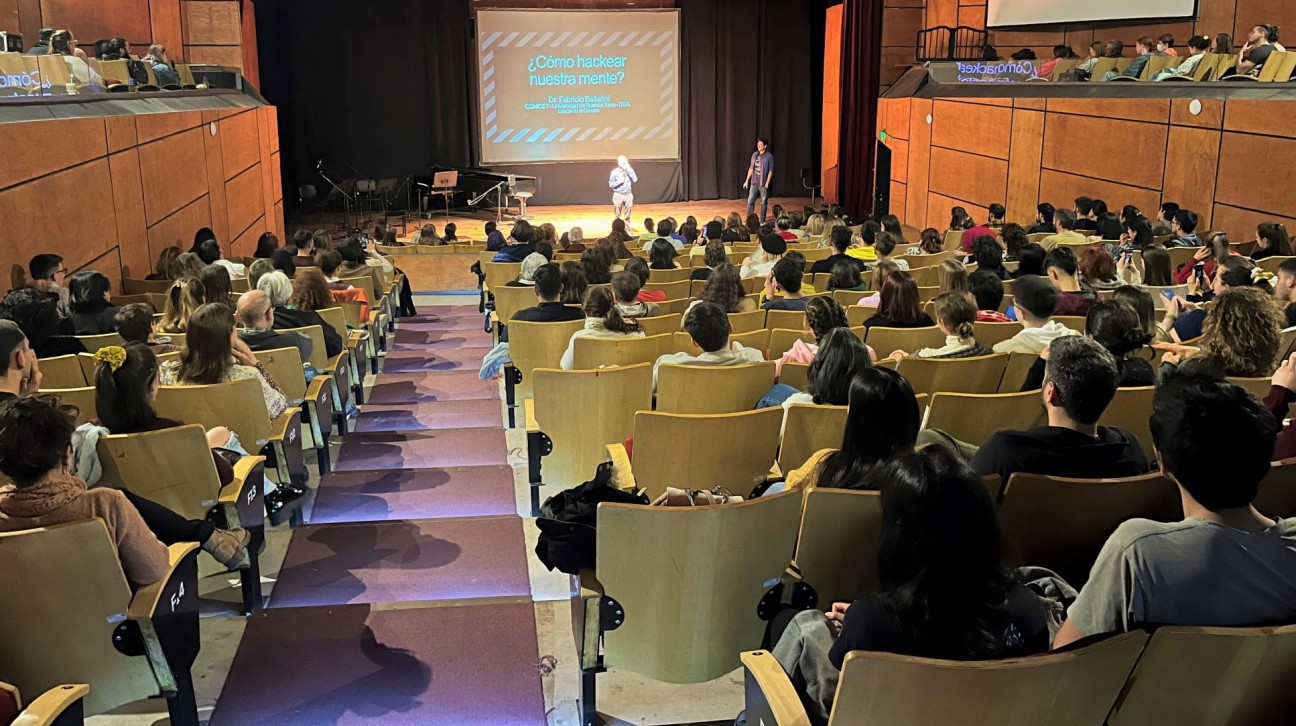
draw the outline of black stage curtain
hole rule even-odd
[[[295,201],[299,184],[312,183],[328,191],[314,171],[319,160],[346,177],[388,178],[427,173],[427,166],[471,167],[476,157],[477,131],[472,24],[467,0],[257,0],[256,9],[263,95],[278,107],[285,200]],[[682,59],[681,88],[681,161],[637,162],[636,201],[644,202],[744,197],[741,185],[756,137],[767,136],[776,159],[773,195],[801,196],[801,169],[810,167],[817,178],[821,113],[824,10],[831,0],[680,0]],[[611,204],[606,182],[612,161],[592,163],[582,162],[495,166],[496,171],[541,177],[536,204]]]
[[[843,17],[839,167],[839,202],[853,219],[873,215],[874,167],[876,159],[877,112],[881,66],[880,53],[883,4],[874,0],[845,0]]]

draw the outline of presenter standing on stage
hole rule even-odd
[[[617,167],[612,170],[609,180],[609,186],[613,192],[614,213],[616,217],[628,222],[630,220],[634,199],[632,189],[633,182],[637,182],[637,175],[630,165],[626,156],[620,155],[617,161]]]
[[[760,221],[765,222],[768,207],[769,187],[772,179],[773,163],[773,156],[768,150],[767,139],[759,138],[756,144],[756,151],[752,154],[743,188],[749,190],[747,214],[751,215],[754,210],[755,201],[758,194],[761,200]]]

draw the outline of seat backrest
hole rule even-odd
[[[949,230],[945,232],[944,243],[944,250],[949,251],[961,248],[962,242],[963,230]]]
[[[93,685],[84,703],[87,714],[96,714],[158,693],[158,686],[147,658],[122,656],[112,644],[117,620],[127,611],[132,594],[105,523],[95,519],[44,528],[0,534],[0,581],[5,582],[8,595],[0,598],[0,641],[5,645],[0,660],[6,679],[28,694],[40,694],[62,683],[79,682]]]
[[[1240,386],[1257,398],[1262,400],[1267,394],[1271,387],[1271,378],[1267,377],[1258,377],[1250,378],[1229,376],[1227,379],[1230,383]]]
[[[638,318],[637,321],[646,336],[651,336],[669,333],[675,333],[681,331],[681,321],[682,315],[678,313],[672,313],[650,317]]]
[[[1044,424],[1047,419],[1040,393],[1035,391],[1021,393],[981,394],[938,392],[932,396],[923,428],[938,429],[963,442],[980,446],[997,430],[1009,430],[1020,431]]]
[[[517,278],[521,269],[521,263],[487,262],[482,265],[487,288],[493,293],[496,288],[503,287],[508,282]]]
[[[1117,61],[1120,59],[1110,58],[1099,58],[1093,67],[1091,73],[1089,80],[1092,82],[1101,81],[1106,73],[1112,71],[1117,70]]]
[[[1042,724],[1053,726],[1086,726],[1101,724],[1121,691],[1147,641],[1147,634],[1139,631],[1118,635],[1076,650],[991,661],[946,661],[880,652],[852,651],[845,656],[829,726],[861,726],[865,724],[959,724],[963,726],[992,726]],[[1175,723],[1154,718],[1150,723]]]
[[[878,307],[870,306],[848,305],[846,308],[848,324],[851,327],[862,326],[867,319],[877,314]]]
[[[95,400],[96,390],[94,386],[64,389],[58,389],[42,386],[39,393],[56,395],[61,398],[63,403],[75,406],[78,410],[77,421],[78,426],[98,417]]]
[[[334,329],[344,341],[348,338],[349,332],[347,326],[347,312],[340,306],[333,307],[322,309],[316,311],[324,322]]]
[[[826,609],[834,602],[850,602],[875,592],[877,575],[875,563],[882,526],[882,512],[879,492],[814,488],[804,491],[803,511],[797,543],[795,560],[804,581],[814,588],[819,598],[819,604]]]
[[[542,472],[545,483],[570,487],[592,478],[599,464],[607,459],[605,445],[622,442],[633,434],[635,412],[652,408],[652,363],[642,363],[637,365],[589,370],[565,371],[554,368],[537,368],[531,373],[534,380],[534,415],[538,426],[553,442],[553,451],[543,459]]]
[[[1079,333],[1084,334],[1086,329],[1086,320],[1085,316],[1076,316],[1055,315],[1051,319],[1064,326]]]
[[[322,326],[315,325],[299,328],[291,328],[281,329],[280,332],[288,333],[293,332],[300,333],[311,338],[312,342],[312,348],[309,363],[320,372],[327,372],[329,359],[327,351]]]
[[[160,388],[155,403],[158,416],[190,423],[197,423],[208,429],[220,426],[228,427],[235,433],[247,451],[255,454],[270,436],[270,420],[260,383],[252,378],[210,385],[178,386],[164,386]]]
[[[635,416],[635,439],[633,453],[633,470],[638,484],[647,490],[651,500],[663,494],[667,487],[709,489],[720,486],[739,496],[747,496],[755,485],[766,477],[776,455],[783,415],[782,406],[757,410],[724,414],[677,414],[639,410]]]
[[[125,340],[118,334],[114,332],[100,335],[93,335],[75,336],[83,345],[87,352],[92,354],[96,352],[101,348],[109,346],[125,346]]]
[[[767,353],[767,360],[777,360],[793,347],[795,341],[800,340],[806,343],[814,343],[816,339],[812,331],[804,330],[771,329]]]
[[[288,399],[290,405],[299,405],[306,395],[306,385],[304,369],[299,350],[294,347],[253,352],[255,356],[278,385]]]
[[[657,410],[676,413],[726,413],[752,410],[776,382],[776,365],[772,360],[758,363],[730,366],[683,365],[667,364],[660,366],[658,373],[657,398]]]
[[[1039,356],[1032,353],[1012,352],[1000,383],[998,393],[1015,393],[1020,392],[1032,367]]]
[[[68,62],[62,55],[39,55],[37,59],[37,65],[43,82],[57,86],[64,86],[71,82],[72,76]]]
[[[1103,544],[1121,522],[1138,517],[1165,522],[1179,520],[1183,514],[1177,487],[1156,473],[1120,479],[1073,479],[1014,473],[1004,486],[999,513],[1012,561],[1019,564],[1043,566],[1052,569],[1078,588],[1085,580]]]
[[[73,354],[39,359],[38,363],[42,376],[42,386],[46,388],[78,388],[85,387],[88,383],[77,355]]]
[[[684,264],[689,258],[682,256],[676,260],[682,267],[675,269],[650,269],[647,285],[660,285],[666,283],[674,283],[683,280],[689,280],[692,270],[692,264]],[[648,287],[646,285],[644,289],[664,289],[659,287]]]
[[[134,434],[101,436],[98,441],[97,449],[103,472],[99,485],[127,490],[176,512],[188,519],[205,519],[215,494],[220,488],[219,477],[206,439],[204,427],[196,423],[178,427]]]
[[[764,327],[771,330],[780,329],[796,330],[801,329],[808,329],[804,311],[786,310],[769,310],[766,314]]]
[[[605,664],[669,683],[703,683],[727,674],[738,666],[740,652],[759,647],[766,624],[757,616],[757,606],[771,580],[778,580],[789,564],[795,544],[801,501],[800,493],[790,492],[740,503],[699,507],[658,507],[601,503],[598,512],[596,571],[606,593],[624,608],[625,622],[604,636]]]
[[[503,285],[493,289],[497,319],[507,326],[514,315],[521,310],[537,305],[538,301],[534,286],[517,287]]]
[[[865,342],[874,349],[880,359],[887,357],[896,350],[912,353],[922,348],[943,346],[946,335],[936,326],[913,328],[889,328],[877,326],[867,328]]]
[[[1276,79],[1279,69],[1285,61],[1287,54],[1286,52],[1273,52],[1261,68],[1257,79],[1262,82],[1272,82]]]
[[[683,273],[683,277],[679,280],[663,282],[650,281],[642,286],[644,290],[665,292],[667,300],[686,298],[690,297],[690,287],[691,283],[688,277],[689,269],[669,271],[676,273]]]
[[[916,393],[932,394],[938,392],[972,393],[987,394],[996,392],[1009,359],[1009,354],[993,354],[985,356],[957,359],[940,359],[907,357],[897,363],[897,371],[904,375]],[[879,356],[884,354],[878,349]]]
[[[522,377],[515,390],[518,399],[531,397],[533,389],[532,373],[535,368],[558,368],[564,352],[573,333],[584,328],[584,319],[564,322],[531,322],[515,321],[509,324],[509,356],[514,367],[520,371]]]
[[[760,310],[743,313],[729,313],[728,318],[731,329],[731,333],[745,333],[765,328],[766,311]]]
[[[1155,390],[1154,386],[1142,387],[1119,388],[1100,418],[1099,424],[1105,426],[1115,426],[1128,430],[1137,437],[1146,455],[1151,457],[1154,451],[1149,422]]]
[[[998,343],[1007,340],[1023,330],[1023,326],[1018,322],[983,322],[979,321],[974,323],[974,336],[977,342],[986,347],[991,348]]]
[[[37,75],[30,72],[23,61],[23,53],[3,52],[0,56],[0,74],[8,77],[12,87],[20,87],[27,91],[39,91],[40,83]]]
[[[152,280],[125,278],[122,285],[122,292],[127,295],[151,293],[167,294],[175,283],[170,280]]]
[[[641,337],[626,335],[613,338],[598,338],[584,337],[575,339],[574,358],[574,369],[589,369],[601,366],[630,365],[637,363],[654,362],[662,355],[674,352],[673,333],[653,336]]]
[[[1108,721],[1111,726],[1127,726],[1152,723],[1233,726],[1274,723],[1278,714],[1291,714],[1296,708],[1296,691],[1291,686],[1296,670],[1296,624],[1277,627],[1232,628],[1169,626],[1157,629],[1149,641]]]
[[[364,291],[369,302],[372,306],[377,307],[381,298],[382,291],[377,289],[374,278],[368,274],[355,277],[351,277],[339,278],[339,282],[345,283],[353,287]]]
[[[835,449],[840,448],[847,417],[847,406],[835,406],[804,404],[793,404],[787,408],[786,417],[777,460],[780,471],[785,475],[790,471],[800,467],[816,452],[823,449]]]
[[[1257,495],[1253,502],[1253,506],[1264,515],[1278,517],[1289,517],[1296,516],[1296,458],[1273,462],[1269,471],[1260,484]]]

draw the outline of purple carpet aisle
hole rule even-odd
[[[321,478],[311,523],[294,531],[268,606],[251,617],[210,723],[214,726],[356,724],[544,724],[545,714],[522,522],[516,511],[513,470],[508,466],[497,384],[477,380],[477,368],[492,343],[474,306],[447,306],[401,321],[390,352],[352,431],[342,440],[334,472]]]

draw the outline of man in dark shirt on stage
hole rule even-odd
[[[743,188],[749,190],[747,214],[751,215],[754,211],[755,201],[759,194],[761,201],[761,207],[760,218],[762,222],[766,219],[769,194],[769,187],[772,180],[773,162],[773,156],[768,150],[768,144],[766,139],[757,139],[756,150],[752,155]]]

